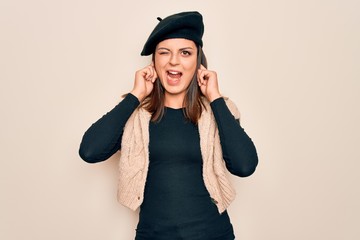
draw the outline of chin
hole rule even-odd
[[[192,80],[190,80],[183,78],[182,78],[177,81],[170,80],[167,78],[161,80],[161,83],[167,93],[174,95],[181,94],[187,91],[188,86],[189,88],[190,82]]]
[[[165,92],[172,95],[178,95],[182,94],[186,92],[186,89],[182,87],[165,86],[164,86]]]

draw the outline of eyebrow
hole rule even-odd
[[[191,47],[186,47],[178,49],[181,51],[189,49],[193,50],[193,48]],[[170,49],[164,47],[160,47],[156,50],[166,50],[170,51]]]

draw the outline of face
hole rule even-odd
[[[169,95],[177,96],[183,98],[196,70],[197,60],[197,48],[194,42],[190,40],[179,38],[175,38],[173,39],[168,39],[161,42],[157,45],[154,55],[155,55],[155,68],[162,85],[165,90],[165,98]]]

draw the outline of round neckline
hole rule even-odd
[[[172,110],[177,111],[182,110],[186,107],[178,108],[174,108],[165,106],[165,109],[168,110]]]

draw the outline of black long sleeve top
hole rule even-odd
[[[227,211],[219,215],[217,207],[212,201],[202,178],[202,160],[198,127],[186,119],[182,109],[175,109],[166,107],[164,115],[160,122],[149,122],[149,166],[144,195],[144,200],[140,208],[139,222],[136,231],[136,240],[160,239],[223,240],[234,239],[233,229]],[[80,147],[79,154],[85,161],[93,163],[105,160],[121,148],[121,141],[123,129],[127,120],[139,104],[138,98],[129,94],[113,109],[92,125],[84,134]],[[227,169],[234,175],[245,177],[251,175],[255,170],[258,161],[255,147],[252,141],[241,126],[239,121],[235,119],[227,107],[223,98],[218,98],[210,104],[218,126],[223,154]]]
[[[82,159],[89,163],[95,163],[103,161],[109,158],[117,151],[121,149],[121,140],[125,124],[133,112],[140,104],[139,100],[132,94],[128,94],[124,99],[111,110],[90,126],[83,136],[79,150],[79,154]],[[239,119],[235,119],[227,107],[223,98],[218,98],[210,104],[216,120],[219,131],[220,139],[223,152],[223,157],[225,161],[227,169],[233,174],[242,177],[250,176],[254,171],[258,163],[258,158],[256,148],[252,140],[241,126]]]

